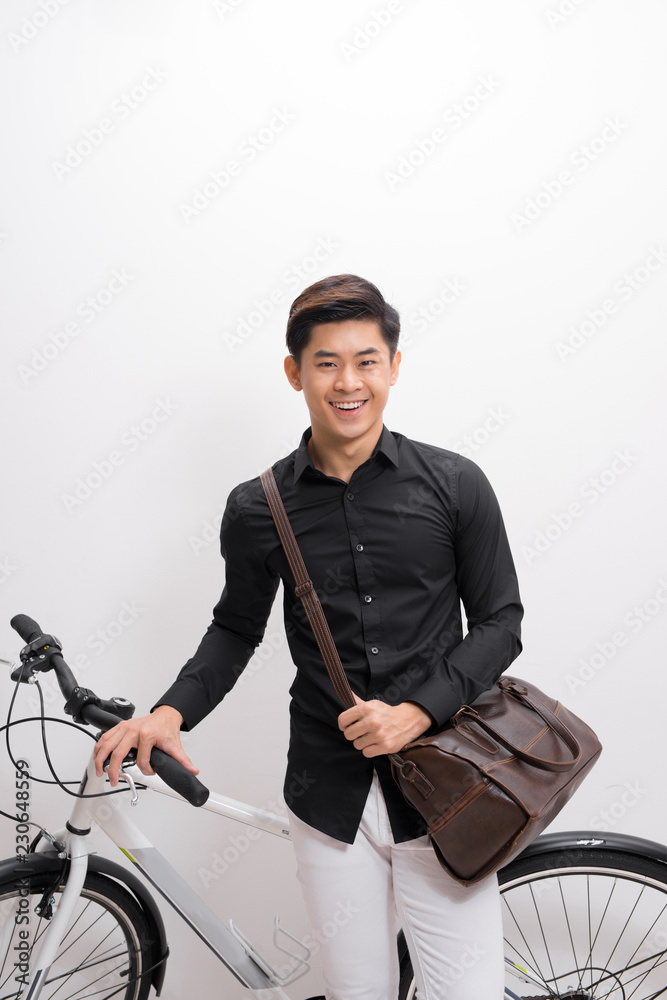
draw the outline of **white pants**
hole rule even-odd
[[[290,813],[291,830],[304,897],[312,927],[320,943],[328,1000],[397,1000],[399,975],[396,948],[396,910],[408,944],[420,1000],[503,1000],[504,964],[500,898],[495,874],[470,888],[455,882],[442,870],[426,837],[395,845],[380,785],[375,775],[354,845],[345,844],[315,830]]]

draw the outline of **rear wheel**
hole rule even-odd
[[[415,996],[415,984],[409,955],[406,955],[401,962],[400,971],[399,996],[399,1000],[414,1000]]]
[[[499,873],[503,900],[506,959],[522,969],[521,979],[509,974],[508,985],[521,998],[584,1000],[651,1000],[667,993],[667,866],[654,860],[605,849],[558,850],[548,854],[516,859]]]
[[[667,995],[667,866],[654,860],[605,849],[571,849],[517,859],[498,872],[503,906],[506,967],[506,996],[527,1000],[652,1000]],[[415,990],[408,956],[402,961],[399,1000],[414,1000]]]
[[[130,893],[112,879],[88,873],[71,922],[40,993],[40,999],[81,1000],[116,997],[120,1000],[146,1000],[150,990],[150,929],[142,911]],[[18,1000],[27,994],[29,977],[51,917],[56,910],[63,886],[59,869],[22,878],[19,869],[16,876],[0,884],[0,1000]],[[42,916],[34,911],[38,906]]]

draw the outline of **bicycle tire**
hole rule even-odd
[[[71,922],[40,993],[40,1000],[94,997],[98,1000],[114,996],[118,1000],[146,1000],[150,991],[150,931],[148,922],[130,893],[111,878],[88,872]],[[20,978],[24,967],[15,965],[16,958],[26,958],[29,966],[47,927],[49,915],[39,916],[33,909],[45,898],[52,898],[57,905],[57,897],[64,887],[60,867],[23,878],[18,865],[13,868],[16,874],[0,883],[0,997],[4,1000],[19,1000],[27,994],[27,986]],[[28,937],[20,936],[20,931],[28,931]],[[30,900],[29,906],[24,903],[27,896]]]
[[[506,956],[524,971],[519,976],[507,972],[507,994],[526,1000],[654,1000],[667,994],[667,865],[652,859],[604,848],[555,850],[544,854],[518,858],[498,872],[502,898]],[[408,955],[401,965],[399,1000],[415,1000],[415,987]]]

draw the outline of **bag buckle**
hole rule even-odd
[[[498,683],[499,687],[506,692],[521,696],[528,696],[528,688],[524,685],[519,683],[513,679],[509,678],[502,678]]]
[[[406,761],[396,755],[388,755],[394,766],[400,771],[401,777],[401,781],[407,782],[411,785],[420,793],[423,798],[428,798],[435,790],[434,786],[428,779],[411,760]]]

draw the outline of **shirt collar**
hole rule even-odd
[[[312,428],[309,427],[304,433],[295,454],[294,465],[294,482],[296,483],[307,467],[315,469],[308,451],[308,442],[312,436]],[[394,466],[398,468],[398,447],[394,435],[383,425],[382,434],[373,452],[372,457],[381,452]]]

